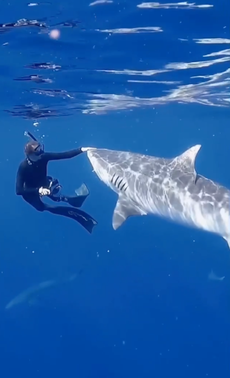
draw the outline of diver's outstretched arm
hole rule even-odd
[[[44,152],[43,156],[42,154],[42,159],[46,160],[47,161],[62,160],[66,159],[70,159],[77,156],[83,152],[81,148],[78,148],[76,149],[64,152],[54,153],[48,152]]]

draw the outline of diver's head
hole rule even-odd
[[[44,152],[44,148],[43,147],[38,141],[32,140],[25,145],[25,149],[24,150],[27,157],[30,162],[34,162],[38,161],[41,157],[41,156]]]

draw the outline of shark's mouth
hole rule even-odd
[[[110,171],[106,169],[107,167],[107,163],[102,161],[103,162],[99,162],[102,160],[99,157],[96,149],[92,149],[92,150],[87,151],[87,155],[89,159],[94,171],[100,179],[102,181],[109,186],[110,186],[110,182],[111,176],[109,172]]]
[[[102,181],[113,190],[119,194],[120,192],[125,193],[128,188],[128,184],[123,175],[118,174],[116,173],[116,169],[100,156],[96,149],[94,150],[89,150],[87,153],[88,157],[90,161],[94,171],[97,175],[101,181]]]

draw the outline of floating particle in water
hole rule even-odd
[[[58,29],[54,29],[52,30],[51,30],[49,34],[50,38],[55,40],[59,39],[61,34],[59,30]]]

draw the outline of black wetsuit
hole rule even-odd
[[[65,206],[55,206],[57,207],[50,206],[42,202],[39,193],[39,188],[41,187],[48,188],[48,183],[50,178],[47,174],[47,166],[49,161],[68,159],[72,158],[82,153],[81,149],[79,148],[70,151],[58,153],[52,153],[44,152],[40,157],[40,159],[36,162],[31,163],[27,158],[20,165],[18,169],[16,183],[16,194],[22,196],[24,200],[34,207],[37,211],[48,211],[52,213],[69,217],[77,221],[90,232],[92,232],[93,228],[97,223],[91,216],[81,210]],[[52,200],[57,202],[61,201],[61,197],[57,197],[52,195],[47,196]],[[82,200],[79,208],[83,202]]]

